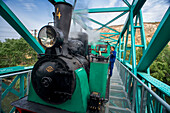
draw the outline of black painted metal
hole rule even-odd
[[[72,37],[71,40],[78,40],[82,42],[83,44],[83,46],[82,46],[84,49],[83,56],[85,56],[85,58],[88,54],[88,35],[86,33],[80,32],[76,35],[79,35],[76,37]]]
[[[55,58],[47,57],[43,57],[45,58],[41,58],[35,65],[32,72],[32,76],[31,79],[33,86],[34,89],[40,98],[49,103],[54,104],[60,104],[66,101],[71,98],[72,95],[76,86],[76,77],[73,72],[74,70],[79,68],[81,67],[79,61],[78,63],[76,59],[69,59],[62,57]]]
[[[39,54],[39,59],[37,63],[35,64],[32,72],[31,81],[34,89],[38,96],[43,100],[48,103],[53,104],[61,104],[65,102],[69,99],[71,99],[71,97],[74,92],[76,85],[76,77],[74,73],[75,70],[82,67],[86,70],[88,76],[89,74],[89,63],[85,56],[86,51],[88,51],[87,48],[83,48],[87,46],[88,46],[88,41],[87,34],[81,33],[81,35],[79,35],[77,40],[69,40],[68,42],[68,34],[69,32],[72,13],[72,7],[70,4],[61,2],[56,2],[58,3],[54,4],[55,8],[55,15],[54,19],[55,23],[54,27],[48,25],[45,27],[49,27],[53,32],[51,32],[53,37],[55,36],[56,38],[54,46],[47,48],[46,49],[45,54]]]
[[[67,3],[61,2],[62,3],[58,2],[59,3],[55,4],[55,24],[54,26],[62,31],[63,31],[64,35],[64,42],[67,43],[68,39],[68,35],[70,27],[71,19],[72,15],[72,11],[73,9],[71,5]]]
[[[33,102],[27,101],[27,96],[25,97],[20,99],[16,101],[11,103],[12,106],[16,107],[29,111],[37,113],[73,113],[71,112],[67,112],[69,111],[62,110],[55,108],[44,105],[38,104]]]

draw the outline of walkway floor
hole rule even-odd
[[[113,74],[111,78],[110,79],[110,85],[109,98],[109,102],[106,104],[105,113],[133,113],[130,109],[130,102],[127,97],[127,93],[125,92],[125,88],[121,79],[119,75],[119,73],[117,69],[116,64],[113,70]]]

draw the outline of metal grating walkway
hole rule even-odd
[[[105,107],[106,107],[105,109],[105,113],[134,113],[131,111],[131,107],[129,99],[127,97],[127,93],[125,92],[125,88],[121,79],[119,75],[119,73],[115,64],[113,71],[113,74],[111,78],[110,79],[110,85],[109,96],[109,100]]]

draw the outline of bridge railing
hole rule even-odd
[[[169,98],[169,91],[164,91],[159,87],[157,87],[155,83],[149,82],[149,81],[147,78],[151,78],[150,80],[151,82],[153,78],[151,77],[145,77],[143,74],[139,73],[138,72],[138,76],[136,76],[126,67],[120,62],[117,60],[115,61],[116,67],[117,67],[121,78],[129,99],[131,103],[131,109],[137,113],[170,113],[170,105],[166,102],[165,97]],[[165,90],[169,89],[170,91],[170,87],[167,85],[157,80],[158,81],[160,86],[165,88]]]
[[[28,67],[18,66],[15,67],[3,68],[0,69],[0,91],[1,97],[0,102],[0,111],[4,113],[8,112],[13,113],[15,111],[15,107],[13,107],[10,105],[12,101],[14,101],[25,96],[28,92],[29,80],[30,80],[29,78],[31,74],[32,68],[32,66]]]

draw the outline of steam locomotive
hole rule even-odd
[[[79,33],[77,38],[68,38],[73,8],[70,4],[62,2],[56,2],[53,0],[49,1],[55,6],[54,21],[54,26],[47,25],[41,28],[38,35],[38,39],[41,45],[46,49],[44,54],[39,54],[38,59],[32,71],[31,80],[30,84],[28,97],[27,101],[42,104],[42,105],[54,107],[61,110],[66,111],[80,113],[86,113],[87,111],[94,112],[101,112],[101,106],[103,102],[107,100],[106,95],[107,77],[108,63],[108,59],[100,54],[93,54],[96,53],[109,53],[110,46],[107,44],[103,45],[98,43],[93,49],[92,46],[88,46],[88,35],[85,33]]]

